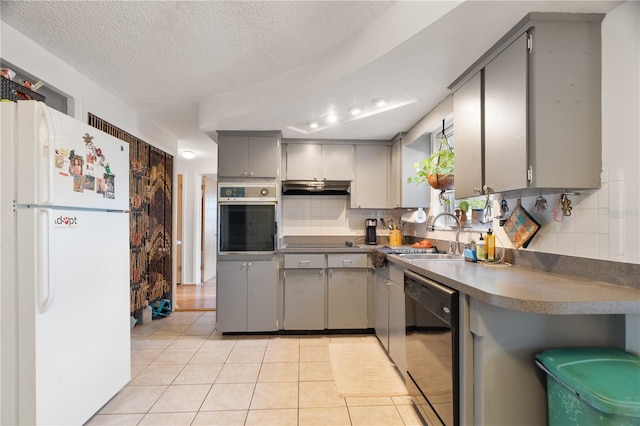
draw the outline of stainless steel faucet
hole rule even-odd
[[[451,217],[455,220],[457,225],[456,232],[456,236],[455,245],[453,250],[453,254],[459,253],[461,254],[462,252],[459,247],[459,237],[461,226],[459,218],[453,214],[448,212],[442,212],[435,216],[431,222],[430,220],[427,227],[427,231],[433,231],[436,221],[442,216],[447,216]]]

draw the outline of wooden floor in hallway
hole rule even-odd
[[[199,285],[193,284],[182,284],[176,286],[176,311],[216,311],[216,281],[215,277]]]

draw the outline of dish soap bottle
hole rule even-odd
[[[485,241],[482,234],[481,232],[479,240],[476,244],[476,249],[477,259],[480,260],[485,260],[486,258],[486,250]]]
[[[487,232],[486,241],[486,248],[487,260],[491,261],[496,259],[495,258],[495,234],[494,236],[491,228],[489,228]]]

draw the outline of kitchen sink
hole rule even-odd
[[[463,256],[444,253],[402,253],[397,255],[402,258],[409,261],[418,260],[464,260]]]

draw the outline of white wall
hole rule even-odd
[[[92,113],[135,136],[173,155],[176,151],[177,141],[161,129],[145,120],[133,109],[86,77],[2,21],[0,29],[0,56],[13,65],[39,78],[49,86],[73,98],[73,102],[69,105],[69,114],[86,123],[87,111]]]

